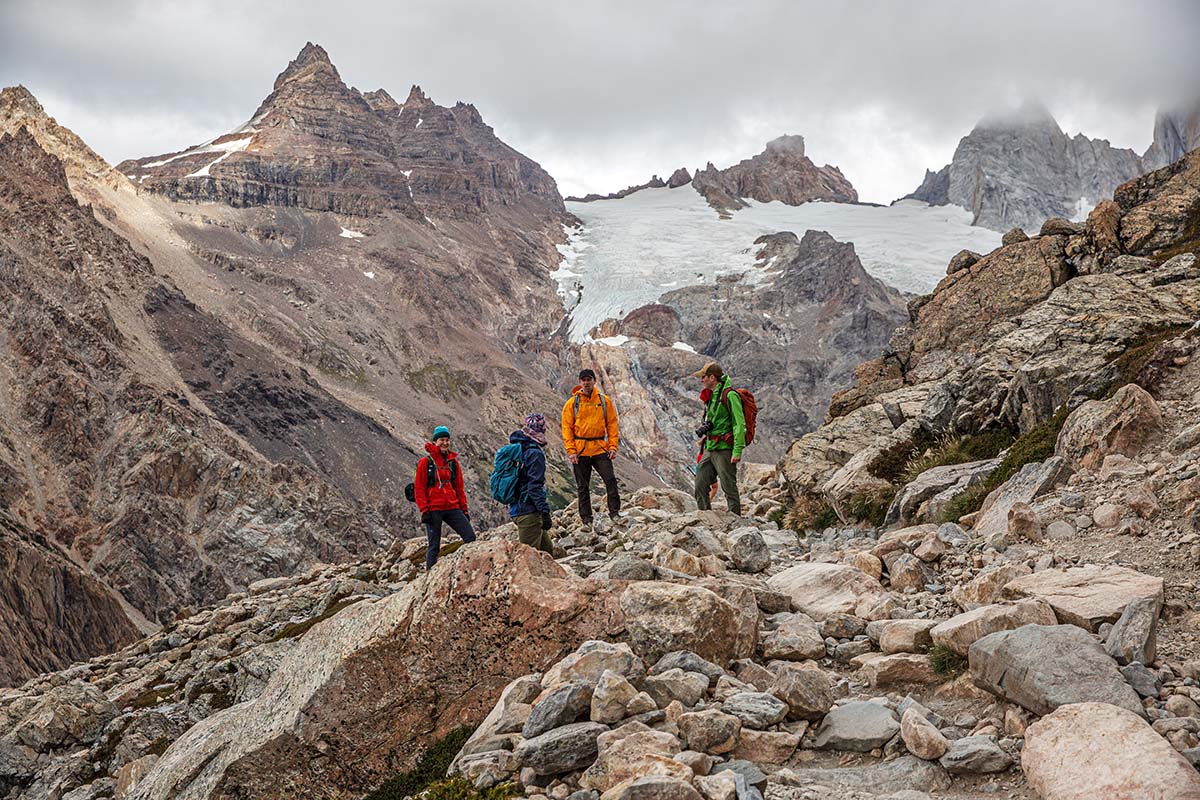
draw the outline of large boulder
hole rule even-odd
[[[904,486],[896,495],[886,514],[885,523],[906,525],[927,522],[936,522],[940,517],[941,511],[950,500],[974,486],[983,482],[999,463],[999,457],[966,463],[940,466],[926,470]]]
[[[1095,800],[1102,798],[1117,800],[1194,800],[1200,797],[1200,773],[1162,737],[1137,715],[1106,703],[1086,702],[1062,707],[1028,727],[1020,764],[1029,783],[1043,800]]]
[[[631,583],[620,596],[620,606],[626,618],[629,639],[635,651],[648,661],[655,661],[671,651],[687,650],[722,666],[734,659],[751,656],[757,637],[756,620],[750,620],[737,608],[710,590],[697,586],[650,582]]]
[[[1116,622],[1128,604],[1136,600],[1153,600],[1160,608],[1163,600],[1163,580],[1128,568],[1112,565],[1090,565],[1064,570],[1045,570],[1015,579],[1004,587],[1004,594],[1011,598],[1029,597],[1043,601],[1051,607],[1060,623],[1076,625],[1094,633],[1103,622]]]
[[[172,745],[134,791],[136,800],[188,800],[229,794],[249,799],[274,797],[294,786],[313,793],[323,783],[349,794],[365,794],[459,724],[478,724],[512,679],[547,669],[584,640],[617,638],[625,627],[611,583],[573,578],[548,555],[509,541],[493,540],[465,546],[401,592],[376,601],[359,601],[309,630],[271,676],[259,698],[223,710],[197,723]],[[575,723],[593,739],[606,727],[595,723]],[[327,765],[318,773],[311,768],[316,763]]]
[[[1054,613],[1050,606],[1040,600],[1027,599],[1019,601],[994,604],[980,607],[957,615],[936,625],[930,632],[933,643],[947,648],[965,657],[971,645],[980,638],[998,631],[1015,629],[1029,624],[1054,625],[1057,621]]]
[[[598,737],[609,729],[604,724],[592,722],[580,722],[553,729],[538,736],[521,741],[514,753],[519,764],[532,769],[541,776],[555,775],[580,769],[594,762],[596,758]]]
[[[1125,680],[1118,667],[1095,638],[1080,628],[1072,625],[1027,625],[1017,629],[997,632],[981,638],[969,647],[968,656],[972,679],[976,685],[1039,715],[1044,715],[1063,705],[1088,701],[1106,702],[1142,714],[1142,707],[1137,695]]]
[[[1110,399],[1087,401],[1074,410],[1067,419],[1058,437],[1055,450],[1057,455],[1067,458],[1088,469],[1098,469],[1106,455],[1119,454],[1131,457],[1140,454],[1153,439],[1162,433],[1164,425],[1161,410],[1152,396],[1138,385],[1130,383],[1122,387]]]
[[[653,730],[641,723],[631,722],[615,730],[602,732],[596,740],[597,756],[595,761],[582,775],[579,782],[582,787],[604,792],[616,785],[631,779],[655,774],[676,777],[684,777],[687,767],[671,758],[682,750],[681,741],[669,733]]]
[[[1017,503],[1030,504],[1035,499],[1066,480],[1071,473],[1069,463],[1063,458],[1053,457],[1043,462],[1027,464],[989,496],[975,526],[975,533],[984,540],[994,536],[1007,534],[1009,525],[1009,512]]]
[[[879,599],[885,591],[880,583],[855,567],[843,564],[813,563],[799,563],[767,579],[769,587],[790,597],[794,608],[819,621],[833,614],[854,614],[860,603],[871,603]]]

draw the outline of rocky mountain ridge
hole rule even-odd
[[[1172,163],[1197,146],[1196,112],[1160,113],[1155,122],[1154,142],[1143,156],[1130,150],[1113,148],[1107,140],[1088,138],[1081,133],[1069,138],[1046,109],[1036,104],[1027,104],[1011,113],[984,118],[958,145],[951,163],[936,172],[928,170],[920,187],[902,199],[916,199],[935,205],[958,205],[974,213],[974,223],[1003,232],[1015,227],[1036,231],[1049,217],[1082,218],[1097,202],[1110,196],[1117,186],[1144,173]]]
[[[43,536],[64,584],[85,590],[48,593],[45,631],[11,620],[21,647],[0,659],[9,682],[58,664],[41,642],[72,640],[61,652],[83,657],[119,644],[134,624],[144,632],[259,579],[295,573],[318,561],[342,561],[416,530],[414,509],[400,495],[433,424],[450,424],[474,497],[481,497],[493,450],[532,408],[553,413],[563,401],[554,387],[568,354],[554,344],[562,312],[550,278],[566,217],[552,180],[533,163],[499,141],[470,105],[442,108],[414,88],[402,110],[382,91],[363,95],[344,86],[323,50],[309,45],[281,75],[251,124],[180,154],[133,161],[115,172],[17,86],[0,92],[0,253],[6,357],[0,361],[0,459],[6,509],[35,536]],[[62,620],[109,613],[115,602],[124,610],[107,630],[85,635]],[[551,447],[550,489],[559,497],[569,484],[562,449]],[[472,506],[480,523],[502,518],[499,507],[483,502]],[[627,481],[648,477],[628,458],[619,467]]]

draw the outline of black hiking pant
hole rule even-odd
[[[593,468],[600,476],[605,486],[608,512],[615,516],[620,510],[621,506],[617,482],[614,471],[613,461],[607,453],[596,456],[577,456],[577,463],[572,466],[577,489],[579,515],[582,521],[590,522],[593,517],[590,488],[590,484]]]
[[[437,562],[441,544],[441,533],[443,523],[448,524],[462,539],[465,544],[476,540],[476,536],[469,519],[460,509],[445,510],[429,512],[430,518],[425,524],[427,539],[427,547],[425,563],[427,570]]]

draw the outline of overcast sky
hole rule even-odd
[[[73,129],[109,161],[178,150],[244,123],[271,88],[275,77],[309,39],[324,46],[346,82],[363,90],[383,87],[402,101],[410,85],[418,82],[437,103],[472,102],[503,139],[545,166],[565,194],[614,190],[681,166],[727,165],[760,151],[767,140],[784,133],[804,134],[811,159],[839,166],[866,200],[887,202],[915,188],[927,167],[940,168],[980,116],[1032,97],[1044,102],[1068,133],[1083,132],[1141,152],[1150,142],[1155,108],[1200,96],[1200,2],[1185,0],[865,2],[650,0],[461,0],[361,2],[342,0],[155,2],[0,0],[0,85],[25,84],[60,122]]]

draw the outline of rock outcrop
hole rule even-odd
[[[1188,109],[1179,109],[1168,111],[1160,111],[1156,116],[1152,143],[1143,157],[1143,165],[1147,171],[1161,168],[1177,161],[1188,153],[1200,147],[1200,103]]]
[[[764,202],[779,201],[789,205],[798,205],[810,201],[858,202],[857,192],[837,167],[829,165],[818,167],[806,156],[803,136],[785,135],[768,142],[763,152],[724,169],[717,169],[711,162],[693,176],[692,185],[719,212],[726,213],[744,206],[743,198]]]

